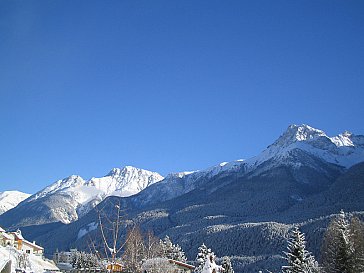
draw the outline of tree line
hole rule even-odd
[[[364,272],[364,224],[356,217],[350,217],[342,211],[339,215],[330,221],[323,239],[319,261],[306,248],[305,235],[295,226],[291,231],[287,243],[287,250],[284,254],[286,262],[281,269],[282,273],[355,273]],[[122,225],[120,214],[120,206],[114,206],[117,210],[117,216],[113,222],[109,218],[103,222],[100,216],[99,224],[103,241],[105,255],[101,258],[100,251],[95,251],[98,255],[97,259],[85,258],[89,260],[106,260],[112,263],[121,262],[124,273],[161,272],[173,272],[169,259],[186,263],[187,259],[184,251],[178,244],[174,244],[168,236],[161,240],[151,232],[143,233],[137,225]],[[190,261],[195,267],[194,273],[209,273],[217,272],[234,273],[229,257],[220,258],[220,266],[216,265],[216,255],[203,243],[199,248],[195,261]],[[126,236],[121,237],[120,232],[125,230],[129,226]],[[74,261],[76,267],[81,263]],[[80,261],[82,255],[78,255],[78,260]],[[109,236],[105,233],[109,231]]]

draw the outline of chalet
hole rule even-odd
[[[111,263],[106,266],[108,267],[106,267],[109,272],[122,272],[122,264],[117,262],[113,262],[115,263]]]
[[[0,227],[0,245],[4,247],[8,245],[13,245],[14,241],[12,236],[6,233],[4,229]]]
[[[165,271],[176,273],[192,273],[195,268],[195,267],[186,263],[171,259],[164,258],[158,257],[160,258],[154,258],[145,260],[143,263],[142,267],[142,271],[143,273],[147,273],[156,272],[156,270],[159,272],[167,272]]]
[[[7,233],[8,235],[12,237],[13,246],[17,249],[17,250],[22,251],[28,254],[32,254],[40,256],[42,256],[44,252],[44,248],[36,244],[35,241],[31,242],[27,241],[22,235],[20,230],[19,229],[15,232],[11,232]]]
[[[35,255],[42,256],[44,252],[44,248],[36,244],[35,241],[31,242],[27,241],[28,240],[23,240],[22,248],[22,252],[23,251],[29,254],[33,254]]]
[[[13,237],[13,246],[18,250],[22,250],[22,247],[24,239],[22,235],[20,230],[18,229],[17,231],[13,232],[9,232],[8,234]]]

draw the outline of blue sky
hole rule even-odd
[[[221,162],[250,157],[257,154],[270,144],[291,124],[305,123],[334,135],[348,129],[357,134],[363,134],[364,100],[364,1],[306,0],[268,1],[124,0],[92,1],[30,0],[1,0],[0,6],[0,191],[15,189],[33,193],[58,179],[74,174],[87,178],[104,176],[111,168],[130,165],[155,171],[165,175],[171,172],[203,169]]]

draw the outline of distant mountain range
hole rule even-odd
[[[70,176],[62,180],[59,180],[28,198],[11,210],[6,212],[6,214],[1,222],[4,226],[11,226],[15,227],[33,225],[45,224],[55,222],[61,222],[67,224],[72,222],[84,215],[108,196],[117,196],[124,197],[136,194],[148,186],[163,179],[163,177],[157,173],[128,166],[121,169],[117,168],[112,169],[106,176],[99,178],[93,178],[86,180],[79,176],[75,175]]]
[[[5,192],[0,192],[0,215],[9,210],[17,206],[20,202],[24,200],[30,196],[30,194],[25,193],[18,191],[3,191]]]
[[[189,258],[194,259],[198,248],[203,242],[213,249],[218,256],[228,255],[232,257],[237,272],[255,272],[266,269],[277,270],[282,263],[282,252],[286,247],[286,240],[289,229],[294,225],[299,225],[307,236],[309,249],[317,255],[324,229],[330,218],[341,209],[363,216],[364,210],[364,162],[364,136],[346,132],[334,137],[329,137],[322,131],[306,125],[291,125],[273,144],[269,146],[259,155],[249,159],[220,164],[202,171],[175,173],[163,178],[152,172],[144,176],[146,183],[142,183],[143,187],[136,187],[140,192],[134,195],[125,196],[113,186],[107,191],[103,190],[101,196],[90,194],[89,184],[104,189],[109,182],[100,181],[96,183],[86,182],[78,177],[72,177],[58,182],[27,199],[14,208],[0,216],[0,224],[9,227],[22,227],[27,236],[40,242],[50,252],[56,248],[65,249],[72,247],[86,247],[88,237],[96,235],[97,212],[91,208],[96,205],[106,211],[111,210],[120,202],[126,211],[126,221],[136,223],[146,230],[152,230],[161,237],[167,234],[184,248]]]

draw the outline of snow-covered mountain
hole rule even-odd
[[[173,199],[208,184],[217,177],[223,176],[230,177],[246,175],[258,176],[266,171],[279,166],[288,166],[294,170],[293,175],[297,181],[311,185],[310,191],[315,191],[326,187],[333,177],[355,164],[364,161],[364,136],[346,132],[330,138],[322,131],[306,125],[291,125],[275,142],[258,155],[250,159],[225,162],[201,171],[185,172],[170,174],[165,178],[158,174],[128,166],[121,169],[116,168],[112,170],[104,177],[85,180],[79,176],[74,175],[56,182],[35,194],[16,208],[4,215],[0,220],[18,225],[28,225],[60,221],[64,223],[70,223],[84,215],[108,196],[114,196],[127,197],[139,193],[130,202],[136,207],[141,207]],[[325,173],[323,180],[312,182],[312,172],[319,173]],[[212,191],[231,183],[231,179],[224,182],[208,189]],[[15,211],[21,209],[28,212],[25,216]],[[29,209],[34,210],[34,213],[30,213]]]
[[[16,223],[18,221],[14,218],[19,218],[22,225],[26,225],[60,221],[64,223],[69,223],[76,220],[81,216],[85,214],[108,196],[118,196],[123,197],[130,196],[163,179],[161,175],[157,173],[129,166],[127,166],[121,169],[117,168],[112,169],[106,176],[99,178],[93,178],[86,180],[79,176],[75,175],[57,181],[33,195],[11,211],[6,214],[14,216],[9,218]],[[17,216],[23,214],[20,218]]]
[[[283,162],[293,165],[299,166],[295,160],[292,160],[292,155],[298,150],[315,157],[325,162],[334,164],[346,168],[348,168],[360,162],[364,161],[364,135],[355,135],[347,131],[334,137],[330,137],[323,131],[304,124],[302,125],[290,125],[284,133],[271,145],[266,148],[263,152],[256,156],[246,160],[241,160],[230,162],[225,162],[203,171],[203,173],[210,173],[217,174],[221,172],[229,171],[238,169],[243,166],[248,171],[253,171],[262,164],[273,159],[281,164]]]
[[[346,211],[364,211],[362,195],[364,171],[364,136],[356,135],[346,132],[330,138],[322,131],[306,125],[291,125],[279,138],[258,155],[250,159],[225,162],[201,171],[174,173],[134,195],[120,198],[116,197],[106,199],[99,206],[105,211],[111,213],[117,204],[122,203],[123,209],[127,210],[126,218],[137,221],[144,230],[153,230],[157,236],[162,237],[168,234],[185,249],[190,258],[195,257],[197,248],[202,242],[221,246],[215,251],[222,255],[235,255],[243,257],[253,257],[258,256],[275,260],[284,250],[285,235],[292,223],[299,223],[317,217],[321,219],[342,209]],[[22,226],[49,223],[61,220],[70,225],[60,225],[56,223],[41,226],[44,233],[39,236],[38,227],[27,226],[29,237],[43,243],[48,248],[68,248],[75,245],[81,248],[87,245],[85,234],[96,232],[98,214],[94,210],[84,216],[84,212],[108,195],[125,196],[127,191],[116,190],[126,176],[121,175],[122,170],[115,169],[105,177],[86,181],[76,175],[57,182],[36,194],[15,208],[0,216],[0,222],[7,227],[11,225]],[[323,231],[321,222],[316,228]],[[239,243],[231,248],[232,242]],[[101,196],[95,195],[99,189]],[[315,235],[317,242],[322,240]],[[256,268],[247,272],[256,272]],[[125,177],[121,180],[114,177]]]
[[[78,203],[84,205],[88,203],[92,200],[98,197],[104,198],[107,196],[117,196],[124,197],[136,194],[150,185],[163,179],[163,178],[160,174],[153,172],[136,168],[131,166],[126,166],[121,169],[117,168],[113,168],[106,176],[99,178],[94,177],[89,180],[84,180],[82,177],[75,175],[70,176],[62,180],[59,180],[32,196],[29,200],[30,201],[36,200],[50,195],[62,193],[64,195],[69,195],[74,197],[73,199]]]
[[[191,172],[184,172],[168,175],[165,179],[149,188],[133,198],[133,202],[135,206],[143,206],[150,204],[168,200],[189,192],[211,181],[214,177],[238,174],[241,176],[245,174],[249,174],[256,176],[270,169],[280,166],[288,166],[298,171],[295,175],[300,182],[307,183],[307,172],[301,168],[309,168],[320,173],[328,173],[328,167],[332,171],[343,171],[360,162],[364,161],[364,135],[355,135],[346,131],[338,136],[330,137],[326,135],[323,131],[304,124],[302,125],[290,125],[284,133],[271,145],[258,155],[246,160],[238,160],[230,162],[224,162],[204,170]],[[323,185],[315,185],[315,187],[319,187]],[[219,188],[225,185],[218,185]]]
[[[343,167],[348,168],[364,160],[364,135],[355,135],[347,131],[337,136],[331,137],[327,136],[325,132],[303,124],[304,125],[292,125],[271,145],[259,155],[245,162],[251,167],[256,166],[273,158],[284,159],[290,156],[293,150],[301,150],[326,162],[332,163]]]
[[[30,194],[25,193],[18,191],[3,191],[5,192],[0,192],[0,215],[9,210],[15,207],[21,202],[30,196]]]

